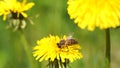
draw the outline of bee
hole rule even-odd
[[[65,39],[67,40],[63,39],[58,43],[57,44],[58,47],[60,48],[65,45],[65,46],[69,46],[73,44],[77,44],[78,42],[73,38],[71,37],[73,36],[69,36]]]

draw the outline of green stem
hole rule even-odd
[[[22,48],[20,45],[20,42],[18,40],[18,36],[16,36],[16,33],[11,33],[11,40],[10,41],[12,45],[11,47],[12,49],[11,48],[12,52],[12,55],[11,53],[12,58],[12,62],[11,60],[12,64],[9,65],[12,65],[12,68],[21,67],[19,68],[23,67],[20,65],[24,62],[21,60],[23,55],[22,52],[23,49]],[[20,55],[20,56],[19,57],[19,55]]]
[[[53,61],[52,63],[49,59],[49,68],[53,68]]]
[[[66,64],[67,65],[65,60],[65,63],[63,63],[59,60],[55,59],[53,62],[49,61],[49,68],[66,68]]]
[[[32,50],[30,48],[30,46],[29,46],[27,41],[23,33],[22,31],[20,35],[21,35],[21,41],[25,50],[26,53],[29,61],[29,68],[34,68],[34,63],[32,55]]]
[[[110,68],[110,61],[111,63],[110,56],[111,56],[110,53],[111,49],[110,44],[110,30],[108,29],[106,29],[105,33],[106,31],[106,68]]]

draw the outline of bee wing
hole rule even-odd
[[[73,38],[73,34],[75,33],[72,33],[68,35],[67,38],[68,39],[72,39]]]

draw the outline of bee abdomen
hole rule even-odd
[[[70,45],[79,43],[75,40],[73,39],[68,39],[65,44],[66,45]]]

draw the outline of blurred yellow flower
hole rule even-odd
[[[40,62],[44,60],[56,61],[54,60],[58,59],[56,60],[60,61],[64,63],[66,59],[70,61],[71,62],[72,62],[77,59],[81,59],[83,56],[81,52],[80,54],[79,50],[82,48],[77,44],[71,45],[70,46],[58,47],[58,43],[61,41],[59,40],[66,39],[65,35],[62,39],[57,36],[53,36],[51,35],[48,37],[46,37],[42,39],[37,41],[37,46],[36,46],[33,48],[34,52],[33,51],[33,56],[37,58],[35,59],[38,60],[38,58]]]
[[[21,3],[21,1],[13,0],[0,0],[0,15],[4,16],[3,17],[3,20],[6,20],[6,18],[9,23],[7,27],[8,28],[12,27],[13,29],[14,27],[14,31],[18,30],[19,29],[25,29],[27,25],[26,20],[28,20],[28,18],[26,17],[28,17],[26,13],[24,12],[27,11],[34,6],[34,3],[32,2],[27,3],[26,4],[27,0],[23,0]]]
[[[119,26],[120,26],[120,1],[118,0],[68,0],[68,6],[67,11],[68,9],[68,14],[69,14],[71,19],[74,19],[74,21],[79,27],[83,29],[87,28],[87,29],[92,31],[93,29],[94,31],[95,27],[99,27],[100,29],[115,28]]]
[[[31,6],[34,6],[34,3],[33,2],[27,3],[25,2],[28,0],[23,0],[23,2],[20,2],[16,0],[1,0],[0,3],[0,15],[3,15],[3,17],[4,15],[3,20],[6,20],[7,15],[10,14],[11,14],[13,18],[19,18],[17,19],[24,17],[22,18],[27,18],[27,14],[23,12],[28,10],[33,7]]]

